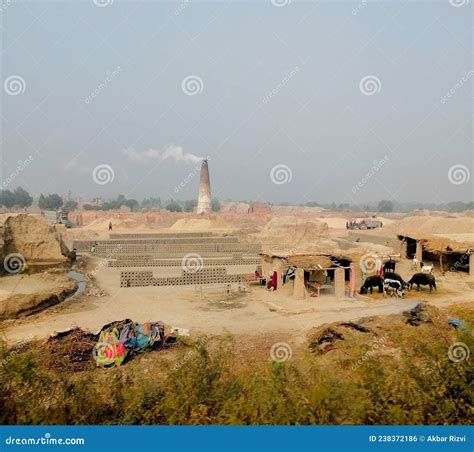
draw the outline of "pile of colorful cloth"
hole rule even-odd
[[[126,358],[132,354],[147,350],[152,350],[163,344],[165,338],[163,322],[159,321],[153,322],[147,322],[142,324],[136,323],[129,319],[110,323],[102,327],[98,334],[99,338],[93,350],[93,355],[96,362],[97,366],[103,367],[122,364]]]

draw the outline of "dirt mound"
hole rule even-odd
[[[472,233],[474,230],[474,218],[463,216],[452,216],[448,217],[442,216],[423,215],[419,216],[412,216],[404,218],[393,226],[400,233],[405,233],[414,232],[418,234],[449,234]]]
[[[45,222],[42,217],[24,214],[7,217],[3,225],[3,234],[4,248],[3,252],[5,256],[12,253],[16,253],[21,254],[28,263],[66,263],[69,250],[63,241],[60,234],[56,231],[55,227]]]
[[[228,229],[230,228],[229,224],[221,219],[206,219],[188,218],[184,218],[176,221],[169,229],[174,231],[201,232],[201,231],[205,232],[211,229]]]
[[[328,224],[315,220],[305,220],[289,216],[282,217],[275,217],[268,222],[253,238],[257,243],[261,243],[264,249],[274,248],[283,249],[290,248],[294,250],[313,250],[317,242],[328,241]]]
[[[73,294],[77,288],[76,283],[63,275],[47,273],[38,274],[31,275],[15,275],[2,278],[0,282],[0,320],[16,318],[33,314],[63,301],[69,296]]]

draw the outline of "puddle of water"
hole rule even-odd
[[[67,301],[75,297],[84,293],[85,292],[86,282],[85,276],[81,273],[77,272],[75,269],[75,263],[71,266],[71,270],[67,273],[67,276],[77,282],[78,286],[78,287],[75,293],[65,299],[65,301]]]

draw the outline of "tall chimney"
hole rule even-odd
[[[208,160],[206,159],[201,162],[200,182],[197,209],[197,214],[206,214],[211,213],[212,209],[211,204],[211,195],[209,173]]]

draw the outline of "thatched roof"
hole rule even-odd
[[[264,259],[279,259],[284,260],[287,264],[298,268],[302,268],[306,270],[317,269],[322,269],[329,268],[333,265],[328,255],[304,254],[288,254],[284,252],[277,252],[272,252],[260,253]]]
[[[399,237],[408,237],[422,242],[425,249],[430,252],[438,254],[443,253],[451,253],[470,254],[474,252],[474,240],[469,240],[466,234],[463,241],[455,237],[450,237],[449,234],[443,235],[437,235],[413,232],[398,234]]]

